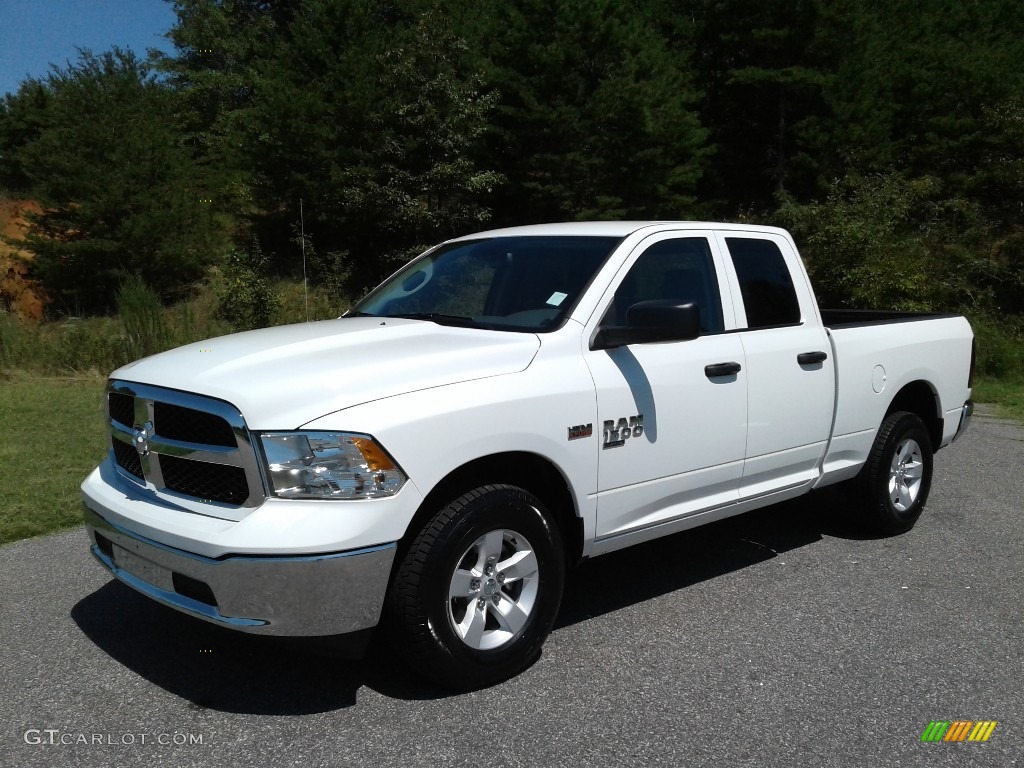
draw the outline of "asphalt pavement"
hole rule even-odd
[[[1024,427],[981,416],[964,439],[936,455],[934,487],[924,516],[910,533],[889,539],[863,536],[856,509],[840,492],[827,491],[591,561],[572,573],[559,620],[540,660],[521,676],[487,690],[457,696],[420,683],[386,652],[355,662],[326,658],[309,650],[228,632],[153,604],[105,575],[89,554],[83,529],[0,547],[0,766],[416,766],[983,766],[1024,766],[1024,523]],[[986,742],[920,741],[932,721],[996,721]]]

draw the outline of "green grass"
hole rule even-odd
[[[81,522],[80,483],[105,454],[103,411],[103,379],[98,377],[50,378],[14,373],[0,375],[0,492],[0,544],[75,526]]]
[[[975,402],[991,404],[995,406],[996,414],[1001,417],[1024,422],[1024,381],[1009,378],[999,379],[985,377],[976,379],[972,395]]]

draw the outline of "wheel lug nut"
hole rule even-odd
[[[477,602],[477,606],[479,610],[483,610],[484,609],[486,604],[486,600],[483,598],[479,598]]]
[[[505,580],[505,576],[503,573],[499,573],[497,577],[497,580],[499,584],[504,584]]]
[[[470,585],[471,590],[478,591],[480,587],[480,583],[481,583],[479,579],[472,579]]]
[[[495,593],[492,597],[493,602],[496,606],[500,604],[500,593]]]

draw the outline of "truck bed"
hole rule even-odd
[[[830,309],[820,308],[823,325],[829,328],[836,328],[874,325],[886,323],[907,322],[920,320],[959,317],[957,313],[947,313],[916,311],[901,311],[846,309]]]
[[[848,310],[821,310],[823,322],[828,329],[836,373],[836,407],[832,439],[824,462],[825,484],[852,476],[867,457],[877,429],[895,395],[912,382],[928,382],[938,422],[933,447],[937,449],[949,443],[955,436],[969,383],[972,335],[968,322],[963,316],[952,313],[903,312]]]

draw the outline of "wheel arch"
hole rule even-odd
[[[900,411],[905,411],[916,414],[926,426],[931,443],[931,447],[933,454],[941,443],[943,432],[943,421],[937,392],[930,383],[924,380],[916,380],[905,385],[896,393],[883,416],[883,420],[893,413]]]
[[[438,509],[468,491],[486,484],[507,484],[520,487],[541,499],[554,517],[563,541],[567,567],[581,561],[583,546],[583,525],[567,480],[559,468],[548,459],[534,453],[517,451],[497,453],[472,460],[451,471],[427,493],[410,523],[401,541],[395,561],[399,562],[416,534]]]

